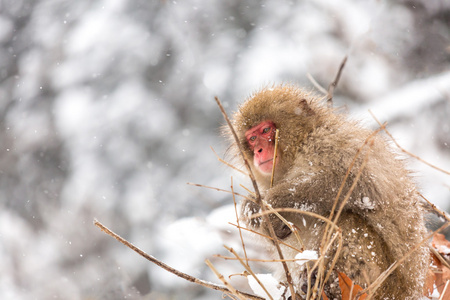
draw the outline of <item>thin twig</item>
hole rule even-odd
[[[273,298],[267,290],[263,283],[262,283],[253,271],[249,266],[247,262],[247,265],[240,257],[233,248],[232,248],[225,246],[224,247],[235,256],[246,270],[246,271],[250,273],[253,278],[254,278],[264,291],[271,300],[273,300]]]
[[[446,267],[450,269],[450,265],[442,256],[433,246],[429,245],[428,246],[428,247],[430,250],[436,257],[440,262],[442,264]]]
[[[226,287],[202,280],[182,272],[175,269],[160,261],[154,257],[148,254],[109,229],[97,220],[94,220],[94,225],[101,229],[104,232],[117,240],[149,261],[155,264],[165,270],[177,276],[186,280],[200,285],[208,288],[224,292],[225,293],[231,293]],[[253,295],[238,291],[239,293],[250,299],[263,300],[263,298]]]
[[[311,82],[314,86],[315,87],[322,93],[325,95],[329,94],[328,93],[328,91],[319,84],[310,73],[307,73],[306,75],[307,77]]]
[[[416,192],[423,200],[427,202],[427,204],[431,206],[434,211],[435,211],[441,216],[445,218],[447,222],[450,222],[450,218],[448,214],[444,211],[443,211],[436,206],[436,205],[432,203],[421,194],[420,192],[416,191]]]
[[[250,178],[256,195],[256,202],[261,208],[263,212],[266,210],[264,205],[262,203],[261,195],[254,175],[244,151],[240,141],[229,118],[218,97],[214,97],[231,131],[239,150],[240,154],[249,173]],[[263,222],[268,229],[270,235],[273,239],[275,247],[279,256],[280,260],[284,260],[284,256],[281,250],[278,238],[277,238],[272,224],[269,219],[268,215],[263,215]],[[292,277],[286,262],[282,261],[282,265],[285,272],[286,278],[289,288],[291,295],[295,295],[293,284]]]
[[[385,132],[392,140],[399,149],[403,152],[412,157],[429,166],[445,174],[450,175],[450,172],[436,166],[424,160],[418,156],[408,151],[399,145],[397,141],[395,139],[390,133],[384,125],[383,129]],[[379,121],[372,112],[370,109],[369,112],[377,123],[380,124],[381,124]]]
[[[239,152],[243,160],[247,170],[248,170],[249,176],[252,182],[254,190],[255,190],[256,198],[260,200],[262,198],[261,197],[258,186],[256,182],[255,177],[249,163],[247,157],[246,159],[245,153],[238,137],[231,122],[222,105],[218,97],[215,97],[215,100],[219,107],[229,127],[237,145],[239,150]]]
[[[325,275],[323,282],[322,280],[322,285],[320,289],[321,290],[323,291],[325,285],[332,273],[342,250],[343,244],[342,230],[339,227],[338,230],[335,235],[330,241],[328,245],[326,250],[324,251],[324,255],[328,252],[328,248],[331,247],[337,237],[339,238],[338,241],[338,246],[336,250],[332,261],[330,265],[329,266],[328,271]]]
[[[281,262],[281,260],[277,259],[262,259],[252,258],[248,258],[248,261],[255,262],[274,263]],[[238,258],[234,257],[226,256],[218,254],[214,255],[213,256],[213,257],[222,258],[220,259],[229,260],[238,260]],[[294,259],[284,259],[284,261],[289,262],[293,262],[301,260],[302,259],[298,259],[292,258]]]
[[[273,161],[272,172],[271,177],[270,188],[272,188],[274,179],[275,168],[277,155],[278,141],[279,133],[279,129],[276,129],[275,139],[274,154]]]
[[[241,183],[240,186],[241,187],[247,191],[248,193],[255,197],[255,193],[243,185]]]
[[[338,83],[341,76],[341,74],[345,65],[347,61],[347,54],[342,61],[339,68],[335,78],[328,88],[327,99],[327,103],[328,107],[332,107],[333,105],[333,101],[332,103],[333,98],[334,90]]]
[[[268,239],[273,241],[273,238],[269,236],[258,232],[251,229],[249,229],[245,227],[240,227],[237,225],[230,222],[227,223],[233,226],[238,227],[242,230],[244,230],[260,236]],[[302,250],[300,249],[295,248],[295,247],[280,240],[279,239],[279,243],[294,250],[298,252],[302,252]],[[286,261],[290,261],[287,259],[280,260],[282,259],[276,261],[282,262],[283,260]]]
[[[327,223],[332,226],[336,231],[339,227],[334,224],[330,219],[323,216],[319,214],[308,211],[300,210],[302,209],[292,208],[271,208],[271,210],[253,214],[250,218],[252,218],[250,219],[256,218],[276,212],[290,212],[302,214],[316,218],[321,220]]]
[[[249,174],[242,170],[227,162],[221,158],[220,158],[216,152],[213,148],[212,146],[210,147],[213,152],[216,156],[218,160],[222,163],[235,170],[243,174],[244,175],[249,176]]]
[[[239,228],[241,227],[240,225],[239,218],[237,210],[237,205],[234,192],[233,181],[233,177],[231,177],[231,189],[233,197],[232,196],[235,210],[236,218],[236,219],[238,227],[240,238],[244,254],[247,265],[248,265],[248,258],[242,234],[242,230]]]
[[[218,188],[204,185],[200,184],[193,183],[187,182],[188,186],[189,185],[200,187],[211,189],[222,192],[231,193],[231,194],[239,196],[244,198],[245,199],[252,201],[252,199],[247,197],[247,196],[234,192]]]
[[[272,212],[287,226],[288,226],[292,233],[294,233],[295,236],[297,240],[301,246],[302,247],[300,252],[303,252],[305,248],[303,240],[301,238],[298,233],[297,227],[293,224],[285,219],[281,214],[271,208],[270,209],[271,214]]]
[[[229,293],[239,298],[237,299],[243,300],[247,300],[241,296],[238,292],[225,278],[222,274],[218,272],[218,271],[207,258],[205,261],[205,262],[208,266],[214,273],[218,278],[218,279],[222,281],[223,283],[227,288]]]
[[[444,297],[446,293],[450,283],[450,280],[447,280],[444,288],[439,299],[440,300],[445,300]]]

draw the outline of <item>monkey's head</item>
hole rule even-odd
[[[316,103],[318,99],[306,92],[293,86],[282,85],[271,88],[266,88],[252,96],[240,106],[238,110],[233,116],[233,125],[247,157],[250,161],[258,183],[267,189],[271,177],[275,145],[275,131],[279,128],[279,135],[275,168],[275,182],[283,179],[284,175],[289,169],[294,161],[309,133],[322,122],[319,111],[326,108]],[[234,153],[239,152],[235,144],[232,148]]]

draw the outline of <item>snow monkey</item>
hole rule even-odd
[[[262,200],[273,208],[293,208],[327,217],[332,213],[335,217],[341,204],[345,203],[336,224],[342,232],[342,246],[338,252],[338,238],[334,239],[325,256],[325,269],[333,267],[333,271],[325,285],[325,294],[331,299],[341,299],[337,274],[342,271],[356,284],[366,288],[395,262],[404,259],[375,292],[372,299],[420,299],[428,264],[428,253],[425,247],[419,246],[410,256],[406,254],[425,238],[426,230],[424,225],[422,208],[417,200],[415,186],[408,171],[404,168],[404,163],[381,136],[338,113],[310,93],[291,85],[282,85],[264,89],[252,96],[240,106],[231,119],[245,154],[248,159],[260,190]],[[298,250],[280,244],[285,259],[293,259],[301,250],[324,251],[326,247],[321,244],[327,222],[314,216],[291,210],[279,213],[291,227],[272,212],[269,219],[279,240],[293,246]],[[324,279],[323,273],[311,272],[309,283],[306,267],[290,261],[288,265],[297,296],[305,297],[318,277]],[[251,216],[262,211],[250,195],[241,205],[241,216],[247,226],[256,231],[268,234],[267,225],[263,223],[261,215]],[[258,236],[275,258],[279,258],[272,241]],[[276,272],[281,282],[286,280],[281,263],[277,263],[280,269]],[[275,134],[277,128],[279,132],[276,160],[274,164]],[[230,149],[232,153],[238,155],[238,148],[234,140]],[[312,268],[315,262],[310,260],[307,266]],[[333,256],[339,253],[334,265]],[[273,183],[271,185],[273,165],[274,169]],[[290,228],[295,228],[298,234],[294,234]],[[224,133],[231,137],[229,129]]]

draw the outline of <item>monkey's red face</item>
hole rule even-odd
[[[248,143],[253,154],[253,162],[255,166],[261,173],[266,174],[270,174],[272,171],[273,161],[275,146],[275,136],[276,128],[274,123],[270,121],[264,121],[257,125],[246,131],[245,136]]]

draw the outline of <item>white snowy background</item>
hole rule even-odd
[[[450,170],[450,2],[445,0],[371,1],[343,0],[276,1],[210,0],[206,1],[120,0],[0,0],[0,299],[221,299],[221,293],[196,286],[159,269],[100,231],[92,222],[97,219],[147,252],[177,268],[197,277],[219,282],[203,262],[208,257],[224,275],[243,271],[238,263],[212,258],[213,253],[226,253],[223,244],[239,249],[236,230],[226,222],[235,222],[232,198],[228,194],[187,185],[191,182],[228,189],[233,174],[236,186],[246,181],[218,162],[210,146],[222,157],[227,146],[219,132],[223,120],[213,98],[218,95],[230,112],[252,92],[270,83],[293,82],[311,88],[308,72],[325,88],[332,81],[344,55],[349,58],[335,95],[336,104],[344,107],[353,118],[362,119],[367,126],[376,128],[368,108],[382,121],[388,121],[390,130],[402,146],[441,168]],[[416,173],[423,194],[443,209],[450,210],[450,177],[412,159],[410,166]]]

